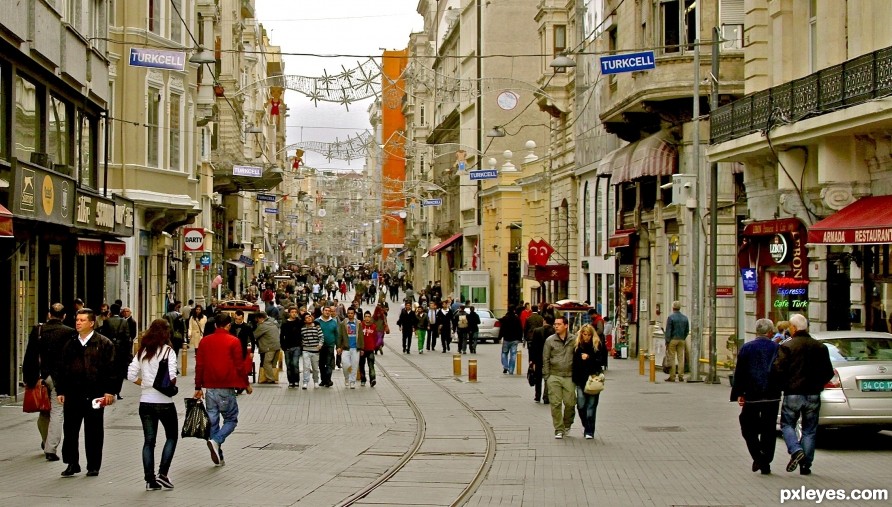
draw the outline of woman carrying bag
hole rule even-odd
[[[190,313],[189,317],[188,336],[189,342],[197,354],[199,344],[204,334],[205,327],[207,323],[207,316],[203,314],[203,309],[201,305],[196,305]]]
[[[163,487],[170,489],[174,487],[168,476],[178,439],[178,421],[173,398],[155,388],[161,384],[155,378],[164,379],[164,372],[158,369],[166,359],[167,372],[170,385],[162,389],[172,394],[175,389],[177,357],[170,343],[170,326],[165,319],[155,319],[142,337],[140,349],[128,368],[128,379],[142,387],[139,412],[144,434],[144,443],[142,453],[146,490],[152,491],[159,490]],[[166,438],[157,477],[154,473],[154,451],[159,420],[164,429]]]
[[[602,348],[604,349],[592,325],[586,323],[578,333],[573,358],[572,377],[577,393],[577,408],[583,427],[585,439],[594,439],[596,415],[600,394],[588,394],[584,391],[591,375],[600,375],[603,370]]]

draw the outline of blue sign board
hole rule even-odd
[[[265,213],[273,214],[278,213],[278,208],[272,207],[268,207],[264,209]]]
[[[258,193],[256,197],[257,201],[270,202],[275,202],[276,198],[274,195],[268,194]]]
[[[434,199],[426,199],[422,202],[422,206],[438,206],[442,205],[442,200],[441,198],[438,198]]]
[[[211,263],[211,258],[210,254],[203,254],[200,258],[200,265],[203,266],[209,266]]]
[[[498,170],[473,170],[468,173],[471,181],[481,180],[494,179],[498,178]]]
[[[244,166],[234,165],[232,171],[232,176],[242,176],[260,178],[262,175],[262,168],[254,166]]]
[[[238,261],[242,263],[247,267],[253,267],[254,265],[254,261],[252,258],[245,255],[240,255]]]
[[[655,68],[655,59],[653,50],[635,53],[628,53],[619,55],[605,56],[600,58],[601,74],[615,74],[619,73],[641,71]]]
[[[185,70],[186,56],[185,52],[146,48],[137,48],[133,47],[130,51],[129,65],[132,66],[156,68],[181,71]]]
[[[746,292],[754,292],[758,290],[758,279],[755,268],[741,268],[741,273],[743,289]]]

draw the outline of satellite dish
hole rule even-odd
[[[317,213],[319,217],[325,217],[326,215],[327,214],[325,209],[319,209]]]

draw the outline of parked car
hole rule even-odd
[[[821,394],[821,407],[819,415],[819,428],[857,427],[864,430],[892,430],[892,334],[880,332],[858,331],[811,332],[813,337],[828,347],[834,375]]]
[[[479,315],[481,322],[479,326],[478,339],[478,343],[484,343],[491,340],[494,344],[499,342],[499,336],[498,338],[500,324],[497,318],[493,315],[492,311],[486,308],[479,308],[475,307],[475,312]],[[470,312],[466,308],[465,312]]]

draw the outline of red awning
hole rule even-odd
[[[678,156],[676,146],[663,135],[658,133],[645,138],[619,149],[613,158],[611,184],[626,182],[649,176],[669,176],[677,172],[678,162]]]
[[[808,244],[839,245],[892,244],[892,195],[882,196],[865,197],[847,206],[841,210],[809,227],[808,236]]]
[[[11,212],[6,208],[0,204],[0,238],[5,237],[13,237],[13,216]]]
[[[126,245],[124,242],[114,241],[105,241],[105,253],[108,255],[113,255],[118,256],[125,255],[126,251]]]
[[[608,248],[618,248],[630,246],[632,237],[637,231],[634,229],[622,229],[620,230],[616,230],[614,234],[608,237]]]
[[[456,241],[462,238],[463,233],[457,233],[450,237],[446,240],[438,244],[429,250],[429,254],[434,254],[447,247]]]
[[[77,245],[77,255],[102,255],[102,241],[97,239],[79,238]]]

